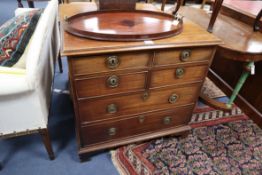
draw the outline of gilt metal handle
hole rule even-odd
[[[139,122],[140,124],[144,123],[145,117],[142,115],[138,117]]]
[[[184,68],[177,68],[175,74],[176,78],[182,78],[184,76],[185,70]]]
[[[178,100],[178,95],[176,94],[172,94],[169,98],[169,103],[173,104],[177,102],[176,101]]]
[[[108,68],[113,69],[117,68],[119,66],[120,62],[120,61],[117,56],[109,56],[106,60],[106,64]]]
[[[188,61],[191,55],[191,51],[189,50],[183,50],[180,55],[180,60],[183,62]]]
[[[109,136],[113,136],[117,134],[116,133],[117,129],[113,127],[108,129],[108,134]]]
[[[107,85],[112,88],[117,87],[118,87],[119,83],[119,79],[118,76],[114,75],[110,76],[107,80]]]
[[[115,104],[111,104],[107,106],[107,112],[110,113],[110,114],[118,112],[117,111],[117,105]]]
[[[172,118],[169,116],[168,116],[163,119],[163,123],[166,125],[168,125],[172,122]]]

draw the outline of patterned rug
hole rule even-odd
[[[172,137],[167,137],[154,140],[140,144],[134,144],[122,147],[112,152],[112,159],[115,166],[121,175],[242,175],[262,175],[262,130],[255,124],[238,108],[234,107],[232,111],[227,113],[207,107],[204,107],[195,109],[194,115],[192,117],[191,126],[194,128],[186,138]]]
[[[190,126],[193,128],[189,135],[185,138],[173,137],[171,136],[150,141],[140,144],[133,144],[121,147],[112,152],[112,160],[120,175],[242,175],[262,175],[262,130],[255,124],[236,106],[229,112],[225,112],[211,108],[207,106],[203,106],[195,109],[191,119]],[[201,91],[211,98],[222,97],[226,95],[207,78]]]
[[[201,91],[210,98],[215,98],[227,96],[226,95],[208,78],[206,78],[202,88]]]

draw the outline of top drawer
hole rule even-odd
[[[158,51],[155,52],[155,56],[154,63],[156,66],[159,65],[171,65],[176,64],[189,62],[202,61],[209,60],[212,58],[213,52],[213,48],[211,47],[206,47],[208,48],[203,47],[202,48],[198,48],[186,49],[188,48],[180,49],[174,49]]]
[[[145,52],[139,52],[137,53],[123,53],[121,54],[103,55],[85,57],[71,58],[70,61],[72,70],[74,75],[83,75],[87,74],[100,73],[118,70],[135,69],[137,69],[146,68],[149,62],[150,54]]]

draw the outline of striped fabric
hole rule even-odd
[[[201,108],[199,108],[199,107],[195,109],[190,122],[190,126],[193,128],[195,128],[203,126],[209,126],[220,123],[224,123],[232,121],[244,119],[248,119],[248,118],[239,107],[235,106],[233,107],[231,111],[226,112],[226,111],[217,110],[206,106],[207,107]]]
[[[204,112],[194,113],[191,120],[191,123],[198,123],[202,121],[206,121],[211,120],[222,118],[234,116],[239,115],[243,115],[243,113],[241,109],[237,107],[233,108],[230,112],[219,111],[221,110],[210,111]]]

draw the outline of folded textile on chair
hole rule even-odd
[[[27,12],[26,12],[9,20],[0,27],[0,66],[12,67],[14,65],[18,62],[22,55],[32,35],[33,34],[38,21],[43,11],[44,10],[35,10]]]

